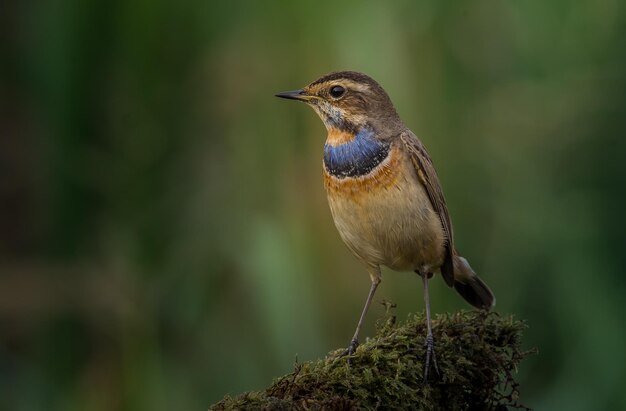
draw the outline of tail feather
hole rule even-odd
[[[484,281],[480,279],[472,269],[466,259],[455,254],[454,259],[454,268],[455,280],[453,285],[455,289],[468,303],[477,308],[489,310],[495,305],[495,296]]]

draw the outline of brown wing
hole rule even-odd
[[[446,252],[441,270],[442,275],[448,286],[452,286],[454,282],[454,273],[452,256],[454,248],[452,226],[441,186],[433,164],[424,146],[421,142],[411,131],[408,130],[401,134],[400,139],[409,153],[418,176],[425,188],[434,209],[440,218],[447,241],[445,246]]]

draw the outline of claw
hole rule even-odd
[[[356,350],[358,346],[359,345],[358,340],[353,338],[350,343],[348,347],[340,356],[340,357],[347,356],[352,356]]]
[[[433,334],[429,333],[426,338],[424,346],[426,347],[426,359],[424,367],[424,381],[427,381],[431,358],[432,358],[434,368],[437,374],[440,375],[436,359],[434,348],[434,343]]]

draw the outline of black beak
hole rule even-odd
[[[304,101],[309,97],[302,89],[297,90],[282,92],[275,94],[276,97]]]

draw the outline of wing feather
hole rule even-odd
[[[421,142],[412,132],[407,130],[399,137],[409,153],[419,179],[425,188],[428,196],[435,211],[439,217],[446,237],[446,252],[441,270],[442,275],[448,286],[454,285],[453,253],[454,251],[452,226],[442,189],[437,174],[430,158],[424,146]]]

